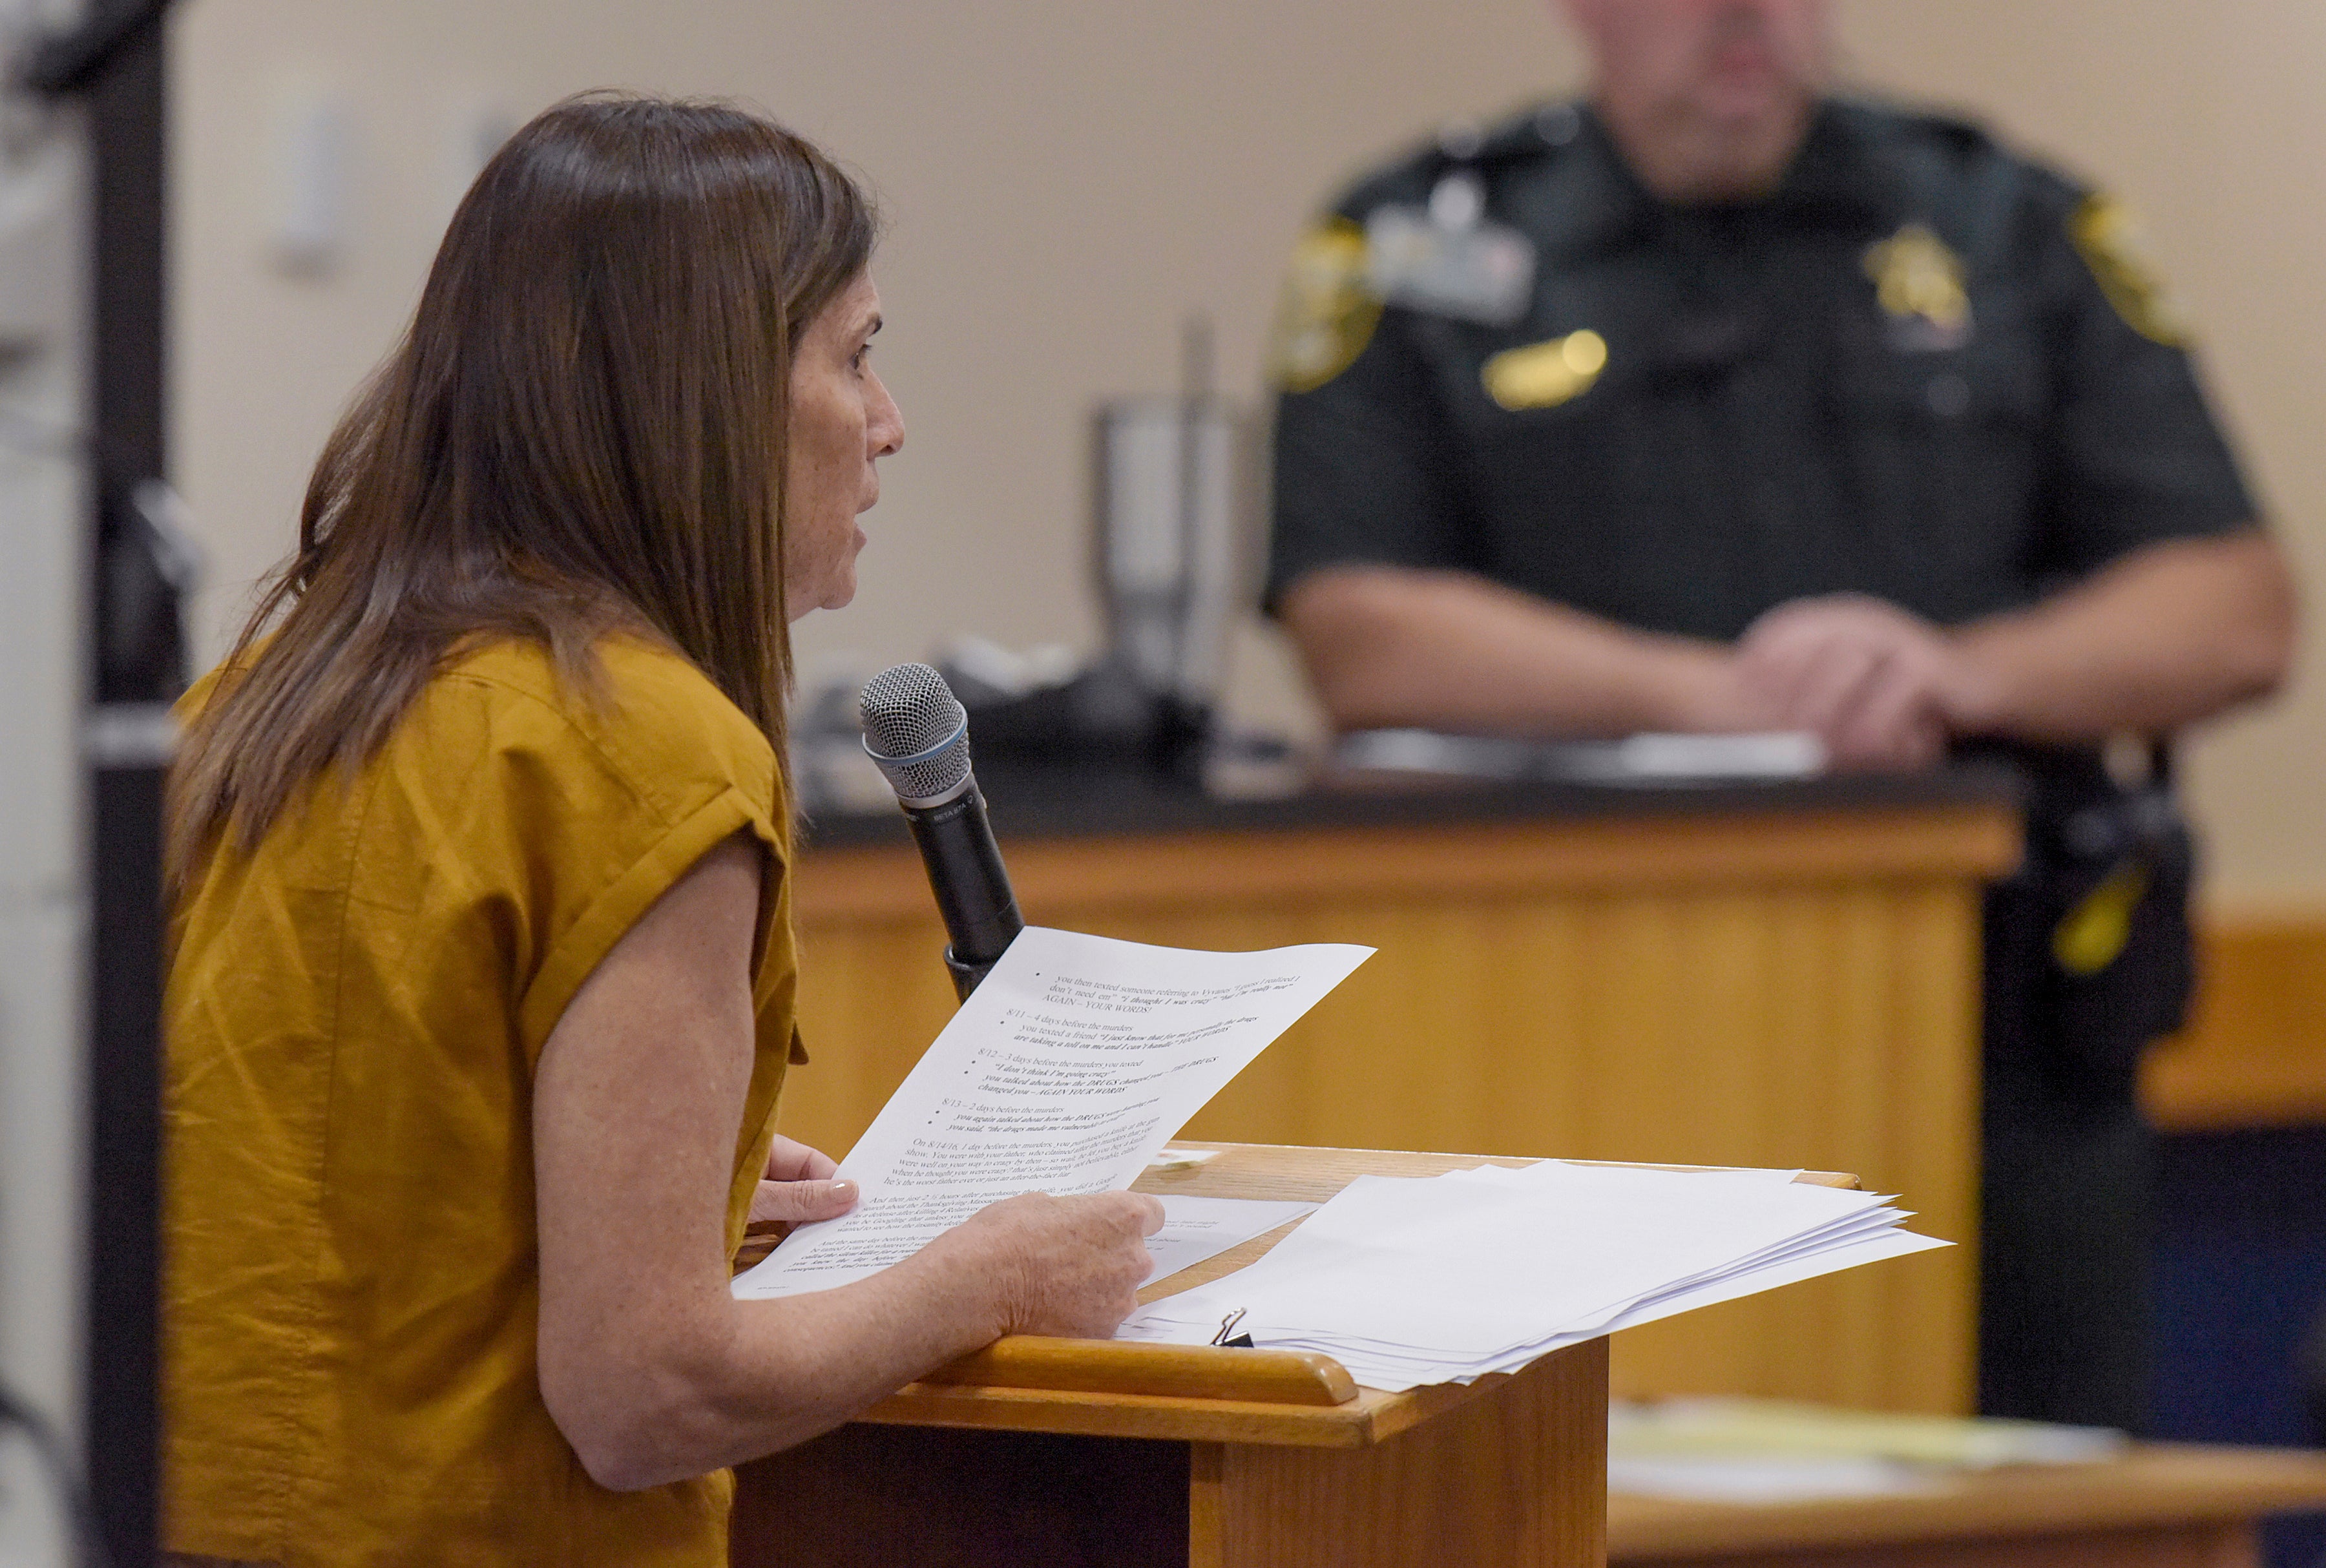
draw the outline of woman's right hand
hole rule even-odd
[[[959,1244],[976,1248],[978,1265],[1000,1286],[1000,1332],[1105,1339],[1136,1306],[1136,1291],[1152,1269],[1143,1239],[1162,1226],[1161,1202],[1149,1195],[1112,1192],[1069,1198],[1031,1192],[989,1205],[952,1233]]]

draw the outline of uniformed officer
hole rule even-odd
[[[1543,736],[1800,728],[1821,734],[1840,766],[1916,769],[1971,744],[2009,749],[2032,780],[2029,862],[1989,897],[1981,1406],[1995,1413],[2140,1427],[2145,1416],[2145,1136],[2132,1093],[2139,1049],[2176,1023],[2187,992],[2186,842],[2162,777],[2127,790],[2101,767],[2100,744],[2123,735],[2159,738],[2275,687],[2290,662],[2293,612],[2287,574],[2201,397],[2174,311],[2119,203],[2005,151],[1974,125],[1828,97],[1828,36],[1819,0],[1565,0],[1596,62],[1591,97],[1454,132],[1356,185],[1298,246],[1279,332],[1270,606],[1293,635],[1335,722]]]

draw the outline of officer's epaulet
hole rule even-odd
[[[1836,99],[1834,108],[1855,135],[1864,142],[1911,148],[1949,163],[1964,164],[2007,153],[1982,122],[1953,113],[1856,98]]]
[[[1926,157],[1940,163],[1953,175],[1999,187],[2009,186],[2015,199],[2028,205],[2043,223],[2055,222],[2095,193],[2091,185],[2026,153],[1978,121],[1943,112],[1864,106],[1868,113],[1887,115]]]
[[[1486,128],[1480,139],[1475,162],[1494,163],[1537,161],[1552,156],[1574,144],[1582,129],[1581,107],[1576,102],[1561,99],[1531,106],[1513,113]]]
[[[1936,139],[1957,156],[1970,157],[1983,155],[2000,149],[1987,126],[1980,121],[1945,112],[1926,112],[1912,117],[1924,134]]]
[[[1898,195],[1918,220],[1930,222],[1976,271],[1996,264],[2014,246],[2027,191],[2029,166],[1979,122],[1950,113],[1859,99],[1843,99],[1832,105],[1845,134],[1894,172],[1903,184]]]
[[[1546,158],[1573,144],[1580,130],[1580,110],[1571,102],[1557,101],[1527,108],[1490,123],[1465,119],[1450,122],[1400,158],[1366,174],[1347,189],[1333,207],[1338,215],[1362,222],[1373,209],[1387,203],[1420,203],[1447,172],[1464,166],[1490,172],[1495,168]]]

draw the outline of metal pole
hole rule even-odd
[[[157,1553],[162,919],[160,811],[169,737],[165,706],[183,686],[175,585],[155,575],[154,497],[165,469],[164,32],[151,21],[107,35],[114,51],[86,84],[90,149],[91,267],[90,422],[98,475],[85,563],[95,613],[87,691],[93,701],[88,750],[90,835],[88,1300],[85,1463],[98,1517],[113,1564],[152,1563]],[[154,5],[116,6],[113,16],[158,15]]]

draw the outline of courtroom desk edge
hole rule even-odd
[[[2326,1506],[2326,1455],[2309,1452],[2196,1445],[2140,1444],[2120,1460],[2058,1466],[2021,1466],[1949,1477],[1929,1490],[1875,1497],[1759,1505],[1682,1501],[1615,1495],[1609,1498],[1609,1562],[1709,1558],[1976,1538],[2029,1537],[2202,1522],[2235,1522],[2269,1512]]]
[[[1468,794],[1425,801],[1445,809],[1417,813],[1413,798],[1397,798],[1393,821],[1323,821],[1316,802],[1214,803],[1216,809],[1125,821],[1103,836],[1076,836],[1055,820],[1056,836],[1002,833],[1020,906],[1039,923],[1075,925],[1134,910],[1214,907],[1224,902],[1272,905],[1336,898],[1446,900],[1674,888],[1824,886],[1850,882],[1898,886],[1985,879],[2016,865],[2021,847],[2016,807],[1988,796],[1884,803],[1875,793],[1849,792],[1850,805],[1801,785],[1751,797],[1757,805],[1720,804],[1734,793],[1713,790],[1679,810],[1662,790],[1624,798],[1633,809],[1558,813],[1551,796],[1525,796],[1488,812]],[[813,843],[804,855],[795,914],[806,935],[844,922],[931,921],[921,876],[898,817],[885,824],[894,836],[883,843]],[[1841,784],[1935,782],[1845,780]]]
[[[1331,828],[1429,826],[1567,819],[1690,816],[1960,807],[2021,808],[2025,793],[2018,775],[2005,765],[1980,762],[1910,775],[1834,775],[1794,780],[1597,784],[1573,783],[1503,784],[1458,780],[1378,790],[1320,790],[1277,799],[1223,799],[1154,775],[1115,770],[1026,769],[980,765],[980,779],[996,833],[1004,839],[1032,840],[1149,835],[1206,830],[1274,831]],[[809,850],[904,845],[910,840],[900,812],[805,812],[800,821],[800,841]]]

